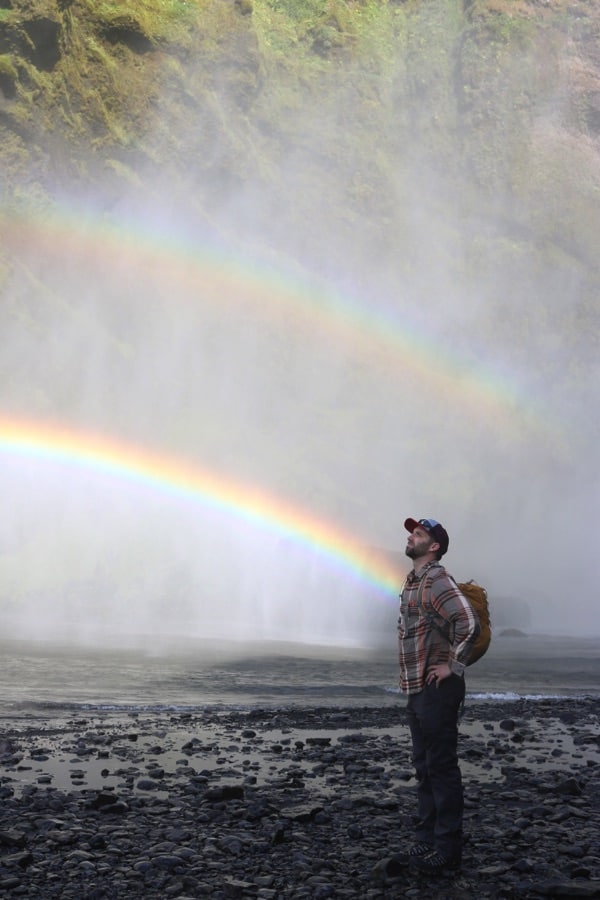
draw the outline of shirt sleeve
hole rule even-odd
[[[463,674],[470,652],[471,647],[479,632],[479,623],[469,603],[460,591],[455,582],[443,570],[432,578],[430,598],[434,612],[447,623],[450,645],[450,656],[449,663],[451,670],[457,674]]]

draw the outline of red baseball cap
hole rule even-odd
[[[441,524],[432,518],[424,518],[417,520],[413,518],[407,518],[404,523],[405,529],[411,533],[418,527],[423,528],[440,546],[440,554],[442,555],[447,552],[449,544],[449,537],[447,532]]]

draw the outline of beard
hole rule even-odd
[[[405,550],[405,555],[411,559],[415,560],[430,553],[430,543],[426,547],[422,544],[417,546],[413,545],[412,546],[408,545]]]

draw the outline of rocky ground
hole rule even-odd
[[[467,708],[461,730],[461,753],[466,799],[466,842],[463,870],[458,876],[425,880],[398,865],[392,856],[409,842],[415,801],[407,735],[402,707],[231,711],[216,710],[201,714],[108,714],[66,721],[26,717],[3,722],[1,741],[0,896],[37,898],[315,898],[472,898],[600,897],[600,732],[597,700],[473,704]]]

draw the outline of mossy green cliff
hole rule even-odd
[[[483,220],[495,233],[529,239],[545,252],[565,254],[577,265],[596,267],[600,223],[598,142],[600,131],[600,14],[594,2],[524,2],[517,0],[399,2],[324,0],[203,0],[199,2],[96,3],[89,0],[4,0],[0,5],[0,179],[4,208],[22,203],[52,206],[60,195],[101,190],[107,210],[125,193],[152,193],[167,184],[173,203],[209,220],[233,192],[249,189],[262,197],[261,218],[307,228],[316,208],[326,209],[342,245],[359,217],[378,253],[410,270],[412,225],[403,211],[414,206],[415,179],[436,179],[434,196],[421,192],[443,220],[446,204],[470,221]],[[286,190],[291,159],[298,178],[289,194]]]

